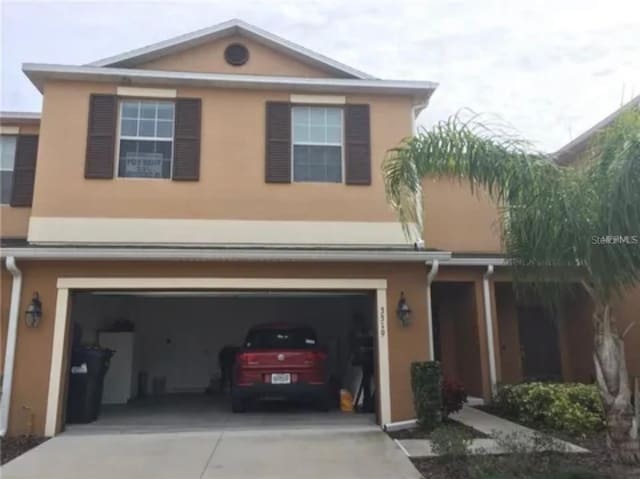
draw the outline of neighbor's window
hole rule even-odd
[[[173,153],[174,125],[174,103],[163,101],[131,100],[125,100],[120,102],[120,118],[119,161],[118,176],[123,177],[154,178],[170,178]]]
[[[16,148],[17,136],[3,135],[0,138],[0,203],[5,204],[10,204],[12,193],[14,167]]]
[[[296,106],[292,108],[293,138],[293,180],[303,182],[342,182],[343,113],[341,108],[330,107]]]

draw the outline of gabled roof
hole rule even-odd
[[[638,95],[596,124],[581,134],[558,150],[553,155],[557,163],[564,165],[572,163],[577,157],[585,151],[593,136],[613,123],[620,114],[635,106],[640,107],[640,95]]]
[[[106,58],[88,64],[85,66],[108,67],[134,67],[145,62],[194,47],[216,39],[235,34],[240,34],[273,49],[286,54],[302,62],[340,76],[359,79],[374,79],[374,77],[289,41],[238,19],[234,19],[212,26],[117,55]]]

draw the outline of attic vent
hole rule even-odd
[[[234,43],[227,46],[224,52],[225,60],[231,65],[235,66],[239,66],[244,65],[248,61],[249,57],[249,52],[247,48],[242,44]]]

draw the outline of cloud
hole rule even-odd
[[[565,1],[407,1],[350,0],[245,2],[223,0],[203,2],[4,2],[0,13],[2,30],[2,64],[0,102],[2,109],[40,110],[41,97],[20,70],[22,62],[84,63],[237,17],[381,78],[434,80],[441,85],[419,121],[426,127],[466,107],[500,116],[541,148],[553,151],[618,107],[622,100],[640,92],[640,4],[634,0],[610,0],[606,2]]]

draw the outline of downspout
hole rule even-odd
[[[486,271],[483,276],[483,294],[484,312],[488,347],[489,361],[489,370],[491,393],[491,398],[495,397],[497,382],[495,356],[494,333],[493,326],[492,304],[490,292],[490,279],[494,272],[494,265],[488,265]]]
[[[2,395],[0,407],[0,436],[5,436],[8,428],[9,412],[10,404],[12,393],[12,380],[14,369],[15,356],[19,315],[19,308],[22,285],[22,273],[16,264],[15,257],[11,256],[6,258],[6,267],[13,277],[11,295],[7,338],[4,367],[2,386]]]
[[[431,269],[427,276],[427,286],[426,290],[427,302],[427,314],[429,337],[429,360],[434,361],[435,359],[434,340],[432,303],[431,292],[431,286],[437,275],[439,270],[439,261],[437,259],[433,261]]]

